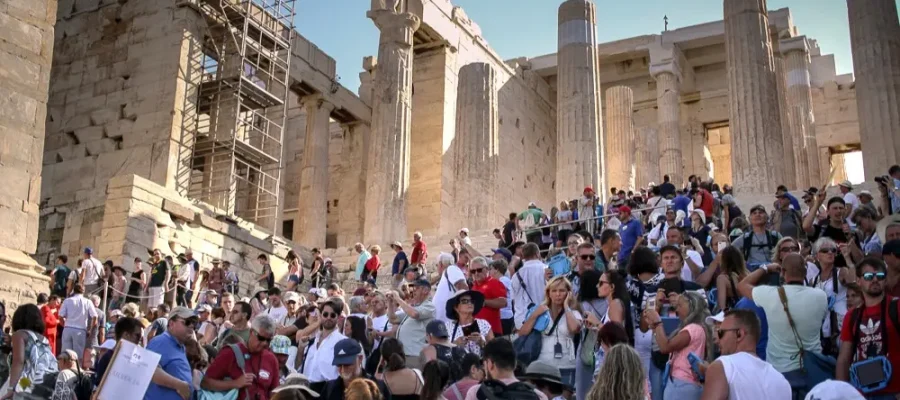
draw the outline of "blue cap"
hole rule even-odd
[[[332,365],[337,366],[353,364],[356,360],[358,355],[362,354],[362,347],[357,341],[353,339],[346,338],[336,343],[334,347],[334,356]]]
[[[90,247],[85,247],[83,253],[86,254],[92,254],[93,252],[92,248]]]
[[[439,320],[431,320],[426,326],[426,334],[439,338],[448,338],[449,334],[446,326],[443,321]]]
[[[490,250],[493,252],[491,253],[496,254],[500,254],[505,258],[507,262],[511,262],[512,254],[508,249],[504,248],[495,248]]]

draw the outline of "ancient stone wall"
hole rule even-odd
[[[59,2],[48,108],[41,191],[41,224],[37,260],[46,262],[51,253],[77,255],[84,246],[95,246],[101,232],[107,182],[116,175],[135,174],[168,188],[175,188],[176,184],[183,118],[192,118],[185,111],[185,90],[192,90],[199,77],[199,41],[204,23],[198,11],[187,2],[172,0],[123,2],[112,0],[75,1],[68,0]]]
[[[856,92],[854,83],[840,83],[832,81],[824,83],[822,87],[815,87],[811,88],[815,121],[816,135],[819,147],[829,147],[860,143],[859,128],[856,101]],[[824,171],[821,175],[827,175],[828,171]]]

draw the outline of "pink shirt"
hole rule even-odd
[[[687,331],[690,337],[690,342],[687,347],[675,352],[672,361],[671,374],[673,378],[688,382],[700,383],[694,375],[688,360],[688,354],[693,353],[701,358],[705,358],[706,335],[705,331],[699,324],[689,324],[682,329]]]

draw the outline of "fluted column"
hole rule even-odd
[[[746,193],[772,193],[783,180],[784,172],[784,155],[777,95],[777,88],[772,50],[768,32],[768,20],[765,0],[724,0],[724,13],[726,62],[729,97],[734,185],[736,191]]]
[[[662,176],[659,169],[659,159],[658,152],[659,150],[657,129],[654,127],[643,127],[634,130],[635,142],[635,150],[636,184],[640,187],[646,187],[650,181],[658,184],[662,182]]]
[[[453,144],[455,157],[454,179],[455,207],[459,214],[461,225],[476,230],[492,228],[499,218],[495,210],[496,200],[495,196],[498,176],[499,130],[499,112],[496,73],[489,63],[472,63],[462,67],[459,73],[456,112],[456,132]]]
[[[342,125],[343,135],[343,142],[341,154],[343,174],[339,191],[339,221],[337,243],[339,247],[350,246],[363,240],[362,235],[365,222],[366,173],[367,169],[370,130],[368,125],[356,122]]]
[[[381,31],[377,61],[377,71],[374,78],[373,87],[374,94],[370,145],[367,174],[366,213],[364,235],[366,242],[381,244],[407,237],[406,202],[409,182],[412,80],[413,36],[421,21],[420,17],[408,12],[398,13],[388,9],[372,10],[367,14]]]
[[[665,63],[651,65],[650,72],[656,81],[658,136],[658,145],[659,167],[660,176],[656,178],[660,183],[663,175],[669,175],[671,182],[678,186],[684,182],[683,154],[681,148],[680,115],[680,85],[681,73],[677,64],[673,59]]]
[[[854,73],[856,74],[856,94],[865,177],[869,180],[876,176],[884,175],[888,166],[897,163],[900,158],[900,27],[897,8],[893,0],[847,0]]]
[[[820,165],[818,161],[818,146],[816,137],[815,122],[812,101],[810,75],[810,63],[807,40],[805,36],[800,36],[792,38],[781,40],[779,47],[784,59],[786,99],[792,146],[794,150],[795,178],[799,189],[821,185],[824,178],[820,172]]]
[[[557,201],[568,200],[578,196],[585,186],[590,186],[598,193],[605,193],[603,144],[599,72],[596,37],[596,16],[594,2],[584,0],[568,0],[561,4],[558,11],[558,68],[557,109],[557,156],[556,187]]]
[[[795,149],[788,116],[788,105],[786,97],[786,89],[784,60],[780,52],[773,53],[774,57],[775,75],[776,84],[781,136],[784,153],[784,178],[781,183],[792,189],[797,188],[801,188],[809,186],[798,185],[796,174],[791,172],[799,169],[795,167]]]
[[[298,217],[294,224],[293,241],[306,247],[325,247],[327,203],[329,156],[329,133],[330,115],[335,106],[326,101],[319,95],[306,97],[302,100],[306,111],[306,131],[303,155],[301,165],[298,200]]]
[[[628,191],[635,189],[635,139],[633,125],[633,93],[631,88],[624,86],[616,86],[606,90],[605,94],[606,114],[605,145],[607,161],[607,185]]]

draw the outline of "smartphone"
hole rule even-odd
[[[656,309],[656,298],[657,297],[653,296],[648,299],[646,309]]]
[[[463,335],[467,337],[474,333],[480,333],[478,329],[478,327],[476,323],[474,323],[462,328]]]

